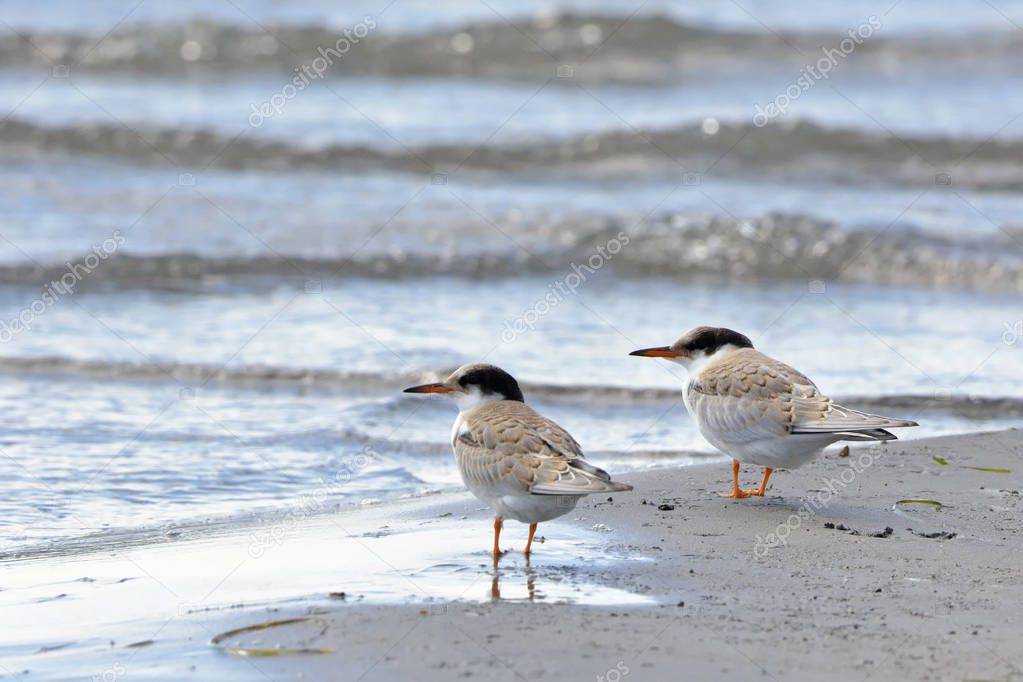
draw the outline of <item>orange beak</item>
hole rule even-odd
[[[430,383],[411,387],[404,389],[403,392],[408,393],[448,393],[452,390],[442,383]]]
[[[684,354],[673,350],[668,346],[661,347],[655,347],[637,350],[630,353],[629,356],[672,358],[685,357]]]

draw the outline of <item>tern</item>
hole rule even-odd
[[[466,487],[495,511],[493,549],[495,560],[500,554],[499,541],[504,519],[513,519],[529,525],[529,534],[524,553],[529,556],[537,524],[559,517],[574,509],[581,496],[631,490],[632,486],[612,480],[609,474],[586,461],[580,446],[569,433],[525,404],[523,394],[517,382],[509,373],[494,365],[475,363],[458,368],[445,381],[405,388],[406,393],[441,393],[453,398],[460,410],[450,435],[456,462]]]
[[[689,372],[683,395],[684,402],[703,436],[716,448],[733,458],[733,491],[720,495],[731,498],[763,496],[773,469],[796,468],[814,460],[828,445],[841,441],[885,441],[897,439],[888,428],[918,426],[916,422],[865,413],[839,405],[823,394],[811,380],[794,368],[756,350],[747,336],[727,328],[696,327],[669,346],[640,349],[629,354],[635,356],[664,358],[684,365]],[[758,489],[741,490],[739,486],[740,462],[765,467],[764,479]]]

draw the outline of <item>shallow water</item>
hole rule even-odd
[[[46,572],[39,572],[39,556],[0,563],[0,601],[6,617],[20,625],[17,631],[6,632],[0,649],[6,670],[29,669],[37,679],[63,679],[120,668],[157,674],[164,666],[181,675],[182,660],[235,677],[241,665],[213,650],[206,642],[224,629],[231,612],[244,605],[254,623],[274,618],[275,609],[334,607],[362,603],[421,603],[427,609],[438,603],[494,601],[627,605],[653,604],[653,599],[601,584],[595,574],[642,558],[604,547],[601,530],[575,530],[564,525],[550,526],[541,533],[547,540],[534,545],[535,563],[514,552],[502,557],[496,569],[487,551],[491,529],[486,515],[456,516],[417,504],[411,521],[400,518],[387,506],[347,516],[321,513],[316,509],[280,516],[239,531],[238,524],[181,529],[182,536],[169,542],[157,535],[100,540],[46,558]],[[264,632],[239,639],[242,646],[268,648],[294,632]],[[526,526],[509,523],[502,539],[508,548],[523,546]],[[129,644],[151,641],[135,650]]]

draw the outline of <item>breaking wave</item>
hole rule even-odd
[[[365,145],[326,144],[314,147],[279,140],[225,135],[215,131],[85,123],[71,127],[46,126],[15,119],[0,121],[0,155],[34,156],[50,154],[78,154],[121,159],[136,163],[267,170],[313,169],[334,170],[369,168],[424,174],[469,170],[505,172],[530,171],[544,173],[568,168],[595,175],[631,174],[654,171],[699,174],[712,168],[714,174],[867,183],[889,182],[908,185],[961,187],[994,190],[1023,190],[1023,139],[892,136],[860,130],[825,127],[805,120],[758,127],[750,123],[723,123],[710,135],[697,123],[650,131],[614,130],[560,139],[538,138],[511,143],[452,143],[391,150]]]
[[[822,46],[838,46],[848,35],[840,33],[761,32],[726,30],[687,24],[662,16],[614,16],[595,14],[560,13],[502,22],[486,22],[409,34],[388,32],[386,17],[370,20],[377,25],[330,66],[332,74],[374,74],[392,76],[464,76],[545,81],[558,76],[558,66],[571,65],[573,80],[647,84],[679,81],[684,78],[706,76],[708,71],[748,68],[751,62],[802,65],[820,57]],[[178,25],[146,25],[123,27],[106,37],[88,33],[16,32],[0,35],[0,59],[4,64],[61,65],[74,70],[125,70],[138,72],[173,73],[199,70],[272,69],[287,72],[309,62],[346,35],[343,29],[285,24],[235,26],[197,20]],[[943,68],[958,62],[978,63],[1023,52],[1023,41],[1007,31],[941,37],[874,36],[856,49],[856,62],[884,70],[914,62],[939,62]]]
[[[774,213],[748,219],[719,215],[674,213],[638,220],[627,217],[557,224],[550,228],[564,239],[552,242],[546,232],[534,235],[511,223],[503,228],[517,237],[514,245],[467,253],[430,250],[425,246],[403,249],[396,245],[385,253],[313,258],[284,255],[217,257],[191,254],[113,255],[77,286],[83,291],[145,289],[200,292],[239,288],[258,288],[261,282],[290,282],[297,287],[349,277],[393,279],[434,276],[481,278],[515,277],[527,273],[556,277],[570,271],[572,264],[585,264],[608,240],[621,232],[628,236],[628,244],[605,265],[610,272],[630,278],[662,277],[685,281],[807,282],[816,280],[1007,293],[1023,293],[1023,250],[1011,234],[998,232],[989,238],[958,241],[901,228],[855,229],[806,215]],[[25,262],[0,265],[0,284],[12,286],[45,285],[67,273],[68,262],[38,265]]]

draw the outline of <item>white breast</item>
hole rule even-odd
[[[468,429],[463,416],[463,412],[460,411],[457,416],[453,424],[451,435],[452,446],[460,435],[468,430]]]

